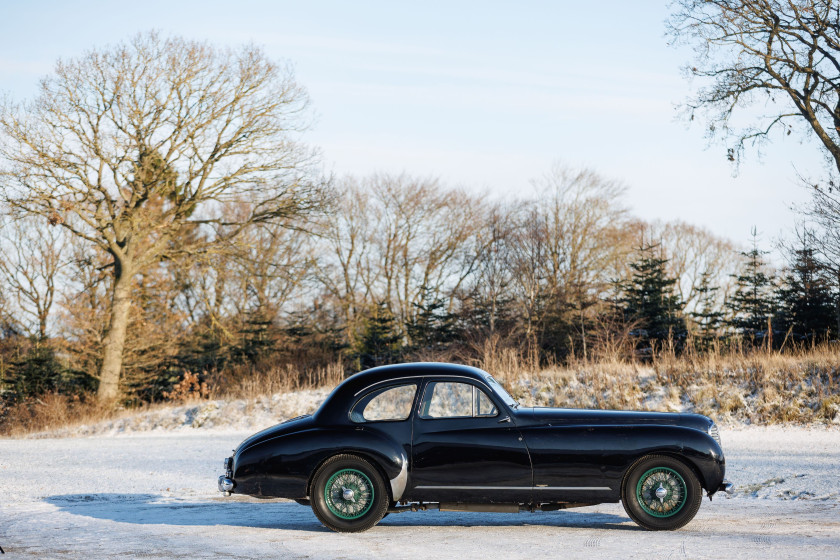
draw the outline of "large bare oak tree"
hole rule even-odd
[[[0,193],[13,212],[41,216],[43,225],[60,225],[74,235],[101,248],[112,258],[113,274],[109,319],[99,374],[99,396],[103,401],[118,398],[124,344],[132,299],[132,279],[161,260],[200,254],[232,239],[255,224],[277,221],[319,207],[323,192],[312,176],[313,155],[299,144],[299,132],[306,127],[307,97],[288,66],[271,62],[259,48],[220,49],[204,44],[147,32],[124,44],[90,51],[80,58],[58,62],[53,74],[43,79],[37,97],[24,103],[3,102],[0,113]],[[229,203],[244,204],[249,210],[231,220],[221,210]]]
[[[700,79],[703,84],[688,104],[690,111],[700,110],[708,114],[710,134],[723,136],[732,143],[729,148],[729,159],[739,158],[746,145],[766,140],[773,131],[788,134],[800,125],[811,131],[824,148],[835,168],[840,172],[840,6],[834,0],[676,0],[669,28],[672,38],[693,45],[697,54],[696,60],[686,68],[688,73]],[[760,106],[761,114],[744,112],[748,106]],[[736,124],[736,113],[742,113],[749,122]]]

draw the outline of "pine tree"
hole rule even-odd
[[[731,316],[727,322],[729,326],[741,334],[752,339],[761,339],[767,334],[769,319],[774,309],[774,305],[772,289],[772,279],[765,273],[766,265],[763,256],[768,253],[759,249],[757,233],[754,227],[752,231],[753,246],[750,251],[740,253],[747,259],[741,274],[734,276],[736,283],[735,292],[726,304]]]
[[[267,353],[273,346],[276,335],[273,322],[270,312],[261,306],[245,314],[243,323],[239,330],[239,343],[232,350],[234,360],[246,360],[252,363],[256,363],[260,357]]]
[[[794,251],[794,261],[790,269],[784,276],[782,286],[778,291],[779,313],[777,321],[782,330],[789,331],[798,339],[822,338],[829,334],[834,324],[834,313],[835,299],[825,266],[816,259],[815,249],[804,244],[802,248]]]
[[[12,362],[4,380],[8,393],[3,396],[7,399],[17,400],[35,397],[51,392],[58,391],[63,387],[65,368],[56,357],[54,349],[44,341],[37,339],[20,358]]]
[[[372,314],[367,318],[356,355],[361,369],[365,369],[390,363],[399,355],[401,336],[396,332],[394,316],[385,302],[379,302],[373,309]]]
[[[717,338],[724,314],[721,310],[717,300],[717,293],[720,287],[711,285],[711,275],[705,270],[701,275],[700,284],[697,289],[698,299],[694,310],[690,314],[697,328],[697,341],[699,348],[708,349],[715,338]]]
[[[445,310],[445,305],[442,299],[434,297],[433,291],[423,286],[421,301],[412,304],[415,310],[414,317],[406,326],[407,333],[413,349],[438,349],[452,341],[455,330],[455,316]]]
[[[674,290],[677,280],[667,276],[666,267],[668,260],[654,254],[658,245],[646,244],[640,248],[641,256],[636,262],[629,264],[633,271],[632,279],[624,287],[624,296],[622,301],[626,318],[639,322],[640,337],[644,342],[683,338],[685,334],[685,324],[682,314],[683,304]]]

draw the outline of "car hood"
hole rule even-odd
[[[660,412],[572,409],[535,407],[517,409],[517,417],[528,423],[533,423],[545,425],[678,425],[706,431],[711,424],[711,420],[705,416],[694,414],[668,413]]]
[[[237,453],[265,441],[290,433],[306,429],[312,424],[312,415],[303,415],[288,420],[263,430],[245,439],[235,450]]]

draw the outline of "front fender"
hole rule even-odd
[[[268,439],[238,451],[234,456],[233,473],[237,493],[259,496],[280,497],[298,499],[307,497],[309,480],[319,465],[329,457],[343,453],[350,453],[362,456],[374,463],[391,483],[392,492],[395,496],[402,493],[407,475],[408,461],[406,452],[400,444],[387,435],[370,428],[369,427],[317,427]]]
[[[549,425],[525,427],[521,429],[531,455],[534,469],[534,483],[536,487],[563,487],[556,495],[544,490],[540,495],[562,500],[574,498],[583,501],[595,501],[620,500],[622,483],[630,467],[641,457],[652,454],[665,454],[684,461],[695,470],[703,487],[712,491],[718,488],[723,479],[724,469],[723,454],[718,444],[707,434],[694,428],[672,425],[584,425]],[[569,494],[573,487],[600,489],[592,492],[582,490]]]
[[[692,428],[677,426],[658,426],[640,430],[634,439],[636,456],[631,463],[645,455],[656,453],[672,456],[687,462],[692,466],[697,474],[703,488],[712,493],[716,492],[725,477],[725,461],[723,452],[720,446],[709,434]]]

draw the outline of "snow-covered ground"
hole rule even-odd
[[[139,413],[131,413],[119,418],[88,425],[78,425],[31,436],[37,438],[46,438],[103,435],[116,435],[143,432],[190,432],[212,430],[218,432],[222,431],[255,432],[297,416],[314,412],[329,394],[330,388],[293,391],[260,397],[252,400],[202,400],[180,405],[166,406]]]
[[[635,527],[618,503],[551,513],[498,514],[433,512],[392,514],[367,533],[349,535],[332,533],[320,525],[309,508],[286,501],[220,496],[215,487],[223,459],[250,432],[206,429],[53,439],[0,440],[0,544],[8,558],[111,558],[122,557],[171,558],[512,558],[840,558],[840,430],[835,428],[747,427],[723,431],[729,478],[737,484],[738,494],[730,500],[719,494],[711,503],[705,500],[696,519],[681,531],[654,534]]]

